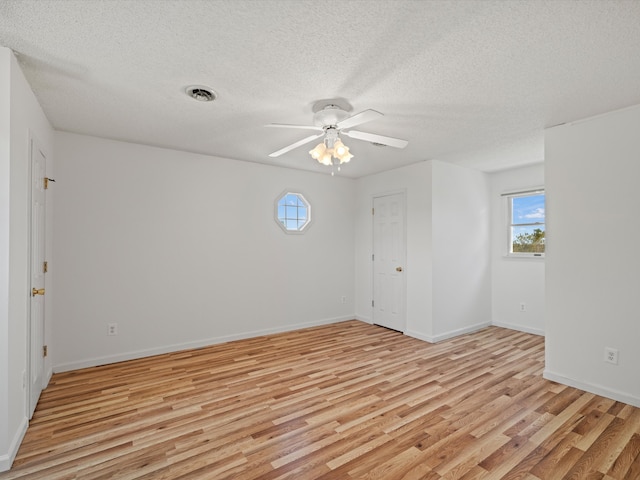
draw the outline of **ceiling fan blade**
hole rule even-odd
[[[401,139],[364,132],[353,130],[349,131],[341,131],[340,133],[349,137],[352,138],[385,145],[390,146],[397,148],[404,148],[408,143],[408,141]]]
[[[343,129],[353,127],[373,120],[383,116],[383,114],[374,110],[368,109],[337,123],[337,129]]]
[[[287,128],[303,129],[307,129],[319,131],[323,131],[323,128],[318,126],[310,125],[301,125],[289,124],[285,124],[271,123],[273,124],[268,124],[264,126],[266,127]]]
[[[315,135],[308,136],[301,140],[279,150],[268,155],[271,157],[277,157],[294,149],[300,146],[310,142],[323,136],[324,134],[324,130],[322,133]]]

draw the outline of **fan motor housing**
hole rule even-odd
[[[349,118],[349,113],[340,108],[339,106],[330,104],[325,107],[314,114],[314,125],[322,127],[331,126],[335,125],[341,121]]]

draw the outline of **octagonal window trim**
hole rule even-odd
[[[286,189],[276,199],[274,203],[274,218],[276,222],[285,233],[290,234],[302,234],[307,231],[312,221],[311,208],[311,204],[301,192],[290,189]]]

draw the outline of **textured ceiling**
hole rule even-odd
[[[325,172],[307,153],[315,142],[273,159],[267,155],[311,133],[305,130],[265,129],[267,123],[312,124],[312,104],[321,99],[341,99],[352,106],[352,113],[374,108],[386,116],[358,127],[362,131],[403,138],[410,142],[404,150],[377,147],[357,139],[345,139],[355,157],[340,174],[357,177],[429,159],[438,159],[489,171],[539,162],[543,159],[543,128],[640,103],[640,1],[531,0],[527,1],[308,0],[78,0],[22,1],[0,1],[0,44],[13,49],[50,122],[56,129],[261,163]],[[220,95],[214,103],[198,103],[185,95],[184,88],[194,84],[208,85]]]

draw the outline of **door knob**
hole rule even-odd
[[[45,289],[43,288],[40,289],[32,288],[32,296],[40,295],[44,295],[45,293]]]
[[[403,270],[403,268],[401,267],[396,267],[396,271],[398,272],[402,272]]]

